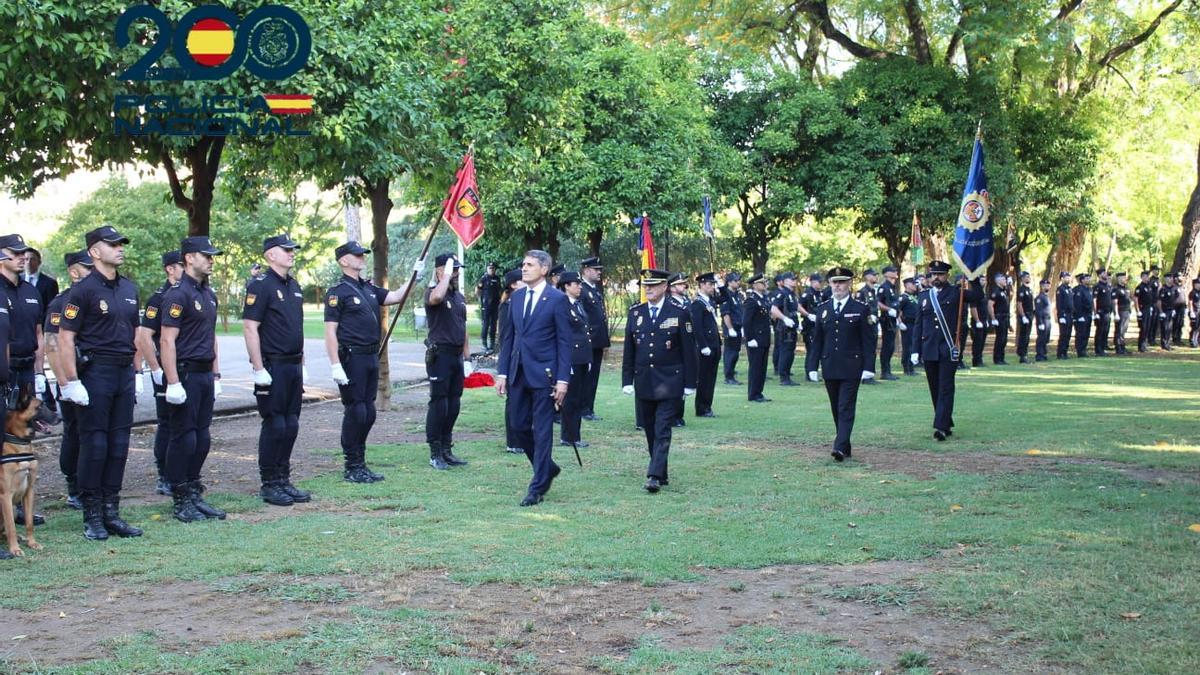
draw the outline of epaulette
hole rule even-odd
[[[646,305],[648,303],[643,303],[639,302],[629,307],[629,311],[631,312],[637,309]]]
[[[266,275],[264,274],[260,274],[253,277],[253,280],[257,281],[261,281],[265,279]]]

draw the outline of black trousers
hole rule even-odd
[[[981,328],[976,328],[973,323],[971,328],[972,348],[972,365],[983,365],[983,356],[985,352],[988,330],[986,324]]]
[[[169,445],[171,432],[170,427],[170,406],[166,403],[165,396],[166,387],[164,375],[164,383],[160,385],[150,381],[155,404],[156,418],[156,426],[154,442],[154,455],[157,472],[159,477],[165,477],[165,466],[167,450]]]
[[[1109,350],[1109,335],[1111,328],[1112,320],[1112,312],[1103,312],[1097,314],[1094,347],[1095,353],[1098,355],[1106,354]]]
[[[1182,345],[1182,339],[1184,323],[1184,318],[1186,311],[1184,307],[1178,306],[1173,310],[1173,337],[1175,344]]]
[[[1200,347],[1200,317],[1196,314],[1190,314],[1190,327],[1189,344],[1193,347]]]
[[[1148,310],[1148,338],[1147,343],[1152,344],[1156,343],[1159,330],[1159,325],[1161,321],[1161,313],[1157,308],[1152,306]]]
[[[255,386],[254,390],[257,409],[261,419],[258,453],[259,467],[264,480],[270,480],[270,474],[277,471],[287,471],[290,467],[290,459],[299,430],[299,420],[303,391],[303,364],[279,363],[264,359],[264,367],[272,376],[272,384],[266,387]]]
[[[1006,360],[1006,352],[1010,327],[1008,315],[1000,315],[996,317],[998,325],[994,327],[993,350],[992,358],[994,363],[999,363]]]
[[[589,364],[573,364],[568,385],[568,389],[561,408],[561,441],[580,442],[581,438],[581,426],[582,402],[587,381]]]
[[[89,395],[89,406],[77,406],[79,437],[79,457],[76,475],[82,497],[112,498],[120,495],[127,458],[135,398],[134,372],[131,365],[121,366],[94,362],[80,373],[79,378]]]
[[[1163,349],[1167,349],[1170,347],[1172,338],[1174,314],[1173,310],[1165,310],[1160,312],[1161,316],[1159,323],[1159,331],[1160,344]]]
[[[668,459],[672,435],[672,430],[679,399],[673,398],[658,400],[636,398],[636,404],[645,423],[644,430],[647,441],[647,447],[650,457],[646,476],[656,478],[665,483],[669,480],[668,469]],[[766,353],[764,348],[764,366]]]
[[[856,414],[856,404],[861,378],[856,379],[836,380],[825,379],[825,384],[835,425],[836,432],[833,446],[833,450],[843,454],[850,454],[852,448],[850,440]]]
[[[59,464],[60,470],[69,481],[74,481],[78,468],[79,449],[78,408],[74,403],[60,399],[60,413],[62,420],[62,435],[60,440],[59,457]],[[62,396],[60,388],[57,396]]]
[[[774,325],[772,333],[773,333],[774,339],[771,350],[771,361],[772,373],[776,375],[780,374],[779,362],[780,358],[782,340],[780,338],[780,334],[774,330]]]
[[[776,366],[776,370],[780,378],[781,382],[787,382],[793,379],[792,369],[794,364],[797,339],[797,332],[794,330],[786,330],[780,332],[777,337],[777,349],[779,354]]]
[[[513,446],[524,450],[533,470],[533,475],[528,487],[530,493],[545,494],[549,489],[558,467],[552,458],[553,446],[554,403],[551,395],[553,390],[548,386],[531,387],[520,369],[508,378],[507,395],[512,402],[512,420],[515,437],[519,444]],[[539,382],[545,383],[544,375]]]
[[[481,305],[481,341],[484,348],[497,349],[496,341],[498,320],[498,303]]]
[[[720,358],[718,354],[714,353],[708,356],[698,355],[698,370],[697,389],[695,397],[694,409],[697,416],[711,412]]]
[[[747,347],[747,352],[749,364],[748,383],[748,399],[752,400],[762,396],[765,384],[768,357],[770,346],[759,343],[757,348]]]
[[[1067,358],[1069,355],[1071,339],[1071,333],[1073,321],[1070,317],[1066,317],[1066,323],[1058,322],[1059,333],[1057,351],[1057,358]]]
[[[363,353],[351,354],[343,352],[339,357],[350,383],[339,386],[344,412],[340,440],[347,467],[365,463],[365,450],[366,440],[376,419],[376,413],[374,403],[378,385],[379,369],[378,358],[375,353]]]
[[[908,330],[900,331],[901,351],[901,361],[904,374],[911,374],[915,373],[915,367],[911,362],[911,354],[913,353],[912,342],[912,330]]]
[[[1048,322],[1039,324],[1036,341],[1036,356],[1043,360],[1048,358],[1048,346],[1050,341],[1051,329],[1051,324]]]
[[[430,397],[426,418],[426,437],[427,443],[448,447],[452,442],[454,426],[461,410],[461,399],[463,392],[464,372],[461,346],[436,346],[432,363],[427,361],[426,371],[430,381]]]
[[[1086,356],[1090,336],[1091,322],[1090,315],[1082,320],[1076,319],[1075,324],[1075,346],[1077,356]]]
[[[212,373],[180,372],[180,380],[186,393],[186,400],[181,404],[168,404],[171,436],[165,459],[164,475],[171,484],[176,485],[199,479],[203,465],[209,453],[211,445],[210,429],[214,400],[214,377]]]
[[[1121,354],[1127,353],[1126,342],[1126,333],[1128,329],[1130,320],[1130,311],[1119,311],[1116,323],[1116,328],[1114,336],[1114,344],[1116,353]]]
[[[954,425],[953,418],[953,413],[955,393],[955,378],[958,363],[949,359],[942,359],[933,361],[924,361],[925,371],[934,411],[933,427],[944,432],[952,429]]]
[[[891,374],[891,361],[895,353],[897,328],[895,323],[890,318],[885,321],[881,321],[880,326],[881,333],[879,355],[880,374],[884,375]]]
[[[726,331],[726,337],[723,343],[723,349],[724,379],[729,380],[736,380],[736,368],[740,355],[742,341],[741,337],[729,337]]]
[[[580,404],[581,410],[581,415],[585,415],[594,414],[594,403],[598,387],[599,379],[604,359],[605,349],[593,349],[591,363],[587,371],[587,375],[585,379],[585,386]]]
[[[1032,320],[1027,314],[1022,321],[1022,317],[1017,317],[1017,337],[1016,348],[1017,354],[1020,359],[1026,359],[1028,355],[1030,338],[1033,327]]]

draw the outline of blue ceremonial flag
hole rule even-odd
[[[967,279],[974,280],[986,272],[994,257],[994,235],[991,220],[991,205],[984,165],[984,152],[981,132],[977,131],[974,143],[970,169],[963,193],[962,201],[956,225],[953,249],[954,258],[962,268]]]
[[[703,230],[705,235],[711,240],[714,238],[714,232],[712,224],[712,216],[710,196],[704,195],[702,199],[703,221]]]

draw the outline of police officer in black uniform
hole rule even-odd
[[[26,252],[30,250],[19,234],[0,235],[0,248],[7,256],[0,263],[0,286],[3,290],[9,310],[9,317],[13,338],[9,345],[9,369],[8,380],[12,386],[18,388],[32,384],[39,397],[45,390],[46,382],[43,369],[42,326],[45,316],[45,310],[40,291],[24,279]]]
[[[59,408],[63,424],[59,452],[59,465],[67,486],[67,506],[77,510],[82,510],[77,478],[79,447],[78,415],[75,404],[60,399]],[[61,399],[62,386],[66,381],[62,367],[63,352],[59,348],[59,331],[62,321],[62,312],[71,288],[67,287],[49,302],[43,327],[43,337],[45,358],[56,378],[57,397]],[[64,261],[71,284],[76,284],[90,273],[93,263],[85,250],[65,254]],[[6,307],[4,317],[8,316]]]
[[[697,388],[694,411],[697,417],[715,417],[712,407],[721,351],[721,332],[715,295],[717,291],[717,278],[715,272],[708,272],[697,276],[698,292],[689,309],[697,353]]]
[[[1057,315],[1059,336],[1057,348],[1057,359],[1067,359],[1069,355],[1071,334],[1074,324],[1074,303],[1073,292],[1070,285],[1071,274],[1064,270],[1060,275],[1060,284],[1056,291],[1055,307]]]
[[[985,367],[984,356],[986,349],[987,336],[991,325],[991,317],[989,311],[989,299],[986,293],[980,299],[969,303],[970,307],[968,322],[969,330],[968,332],[971,338],[972,354],[971,367]]]
[[[497,335],[497,313],[502,283],[501,279],[497,276],[495,263],[488,262],[485,273],[476,284],[476,289],[481,315],[481,341],[484,351],[495,351],[497,347],[496,341]]]
[[[993,364],[998,365],[1007,365],[1006,358],[1006,352],[1010,322],[1011,289],[1008,284],[1008,276],[1004,273],[995,273],[994,278],[994,284],[988,299],[989,310],[991,317],[991,324],[995,332],[993,350]]]
[[[167,450],[164,471],[171,488],[174,518],[185,523],[208,519],[226,519],[226,513],[206,502],[202,497],[201,472],[211,446],[210,428],[214,401],[220,392],[220,377],[215,328],[218,306],[216,295],[208,283],[213,268],[213,257],[222,253],[204,236],[194,236],[182,239],[180,248],[185,270],[178,283],[167,290],[163,296],[159,344],[161,363],[166,385],[164,398],[169,407],[171,437]]]
[[[796,284],[795,276],[791,271],[780,274],[781,287],[777,291],[772,301],[771,316],[775,323],[775,339],[778,352],[775,369],[780,378],[780,386],[794,386],[798,384],[792,380],[792,371],[798,339],[798,324],[800,320],[798,312],[799,303],[794,291]]]
[[[429,330],[426,340],[426,370],[430,385],[430,397],[426,419],[426,438],[430,448],[430,465],[439,470],[468,464],[452,453],[454,425],[460,413],[464,379],[471,369],[469,338],[466,329],[466,306],[464,297],[457,287],[457,271],[463,267],[453,254],[443,253],[435,258],[436,265],[430,287],[425,292],[424,304]]]
[[[124,261],[124,246],[130,241],[111,226],[103,226],[86,233],[87,250],[94,263],[93,271],[72,288],[65,304],[59,334],[59,348],[65,356],[61,361],[65,385],[62,389],[62,398],[77,405],[80,449],[77,477],[83,506],[84,536],[91,540],[105,540],[111,534],[123,537],[139,537],[143,532],[120,518],[119,499],[128,450],[135,398],[133,361],[139,310],[138,292],[133,282],[119,275],[117,270]]]
[[[822,290],[823,276],[818,273],[813,273],[809,276],[807,288],[799,296],[798,311],[802,319],[801,333],[806,355],[810,351],[813,329],[817,317],[816,308],[824,299]]]
[[[1090,282],[1091,276],[1088,272],[1077,274],[1077,284],[1073,291],[1073,310],[1076,353],[1078,357],[1083,358],[1087,356],[1087,350],[1094,313],[1095,302]]]
[[[1192,289],[1188,295],[1188,310],[1190,321],[1190,330],[1189,343],[1191,347],[1195,348],[1200,347],[1200,277],[1192,280]]]
[[[1143,271],[1140,275],[1140,281],[1134,290],[1135,308],[1137,312],[1139,330],[1138,343],[1138,353],[1145,353],[1149,344],[1152,340],[1151,335],[1154,320],[1153,313],[1157,297],[1149,278],[1149,271]]]
[[[1039,293],[1035,299],[1034,308],[1034,314],[1037,325],[1036,350],[1035,361],[1048,361],[1048,348],[1053,322],[1051,310],[1051,302],[1049,294],[1051,285],[1049,279],[1041,279],[1039,283]]]
[[[1179,272],[1174,272],[1174,283],[1176,290],[1176,297],[1173,315],[1173,342],[1175,346],[1183,346],[1183,336],[1184,318],[1187,313],[1187,291],[1185,287],[1183,274]]]
[[[920,311],[918,320],[914,324],[914,344],[916,351],[909,358],[914,365],[919,360],[923,361],[934,409],[934,438],[942,442],[952,435],[957,362],[962,358],[960,342],[957,333],[962,321],[958,311],[966,303],[979,303],[985,296],[980,280],[974,279],[966,288],[948,285],[946,278],[951,268],[946,262],[934,260],[929,265],[932,280],[932,287],[919,296]]]
[[[852,456],[851,435],[855,419],[858,390],[861,383],[872,380],[874,373],[869,370],[875,359],[876,344],[877,306],[865,304],[850,297],[850,284],[853,277],[852,271],[844,267],[833,267],[827,274],[833,293],[833,298],[819,306],[811,351],[806,356],[806,368],[810,382],[818,381],[818,365],[823,375],[836,430],[831,456],[839,463]]]
[[[729,385],[738,385],[742,384],[736,379],[736,366],[740,356],[742,341],[742,328],[744,296],[740,288],[741,276],[736,272],[731,272],[725,275],[725,293],[720,307],[722,327],[725,333],[722,355],[724,374],[724,384]]]
[[[344,408],[344,415],[340,439],[345,461],[344,479],[349,482],[364,483],[383,480],[383,476],[370,470],[365,463],[366,440],[376,418],[375,401],[379,372],[379,353],[382,336],[381,306],[399,303],[406,293],[408,284],[392,292],[376,286],[361,276],[366,266],[365,255],[371,251],[353,240],[335,248],[335,257],[343,273],[341,279],[326,293],[324,314],[326,351],[331,363],[332,378],[339,387]],[[416,272],[423,271],[424,265],[419,259],[413,267]],[[448,449],[441,457],[453,457]]]
[[[776,333],[780,328],[779,323],[773,312],[770,319],[771,324],[773,340],[771,352],[771,375],[768,375],[767,379],[773,379],[772,376],[779,375],[779,362],[781,341]],[[778,273],[773,277],[774,287],[765,295],[771,306],[774,307],[775,302],[784,291],[784,273]]]
[[[582,302],[582,282],[578,273],[567,271],[560,275],[558,285],[559,290],[563,291],[569,301],[569,322],[571,331],[569,336],[571,370],[567,393],[562,405],[562,420],[560,444],[564,446],[588,447],[589,444],[581,440],[581,415],[582,400],[586,389],[587,371],[592,358],[592,351],[587,314]]]
[[[1112,297],[1115,303],[1117,317],[1114,338],[1115,353],[1120,355],[1129,354],[1126,344],[1126,333],[1128,329],[1131,311],[1131,295],[1128,285],[1128,275],[1124,272],[1118,272],[1115,277],[1115,284],[1112,289]]]
[[[158,478],[156,488],[156,493],[168,496],[172,494],[170,484],[165,474],[166,453],[170,437],[169,407],[164,398],[166,386],[159,357],[159,341],[162,317],[162,301],[166,291],[179,282],[183,272],[182,257],[178,250],[161,254],[161,261],[166,281],[146,300],[135,339],[140,357],[145,360],[150,371],[152,391],[154,396],[156,411],[156,427],[154,445],[154,455]]]
[[[748,382],[748,400],[752,402],[767,402],[771,401],[763,393],[766,377],[767,363],[770,346],[771,335],[770,312],[771,304],[766,295],[766,280],[764,274],[756,274],[748,280],[751,286],[742,308],[742,332],[746,342],[749,365]]]
[[[917,295],[919,284],[915,277],[910,277],[903,280],[904,291],[898,301],[898,310],[899,318],[898,323],[901,339],[902,352],[901,359],[905,376],[915,376],[915,364],[911,363],[910,356],[914,350],[912,339],[913,326],[918,317],[919,307],[917,300]]]
[[[298,434],[303,388],[307,381],[307,369],[305,365],[303,323],[303,294],[299,283],[291,273],[295,263],[295,251],[302,247],[285,233],[264,238],[263,249],[266,267],[248,283],[242,311],[246,347],[252,369],[256,407],[261,419],[258,454],[261,485],[260,497],[265,503],[282,506],[311,501],[311,494],[292,484],[290,460]]]
[[[676,272],[669,277],[668,284],[668,300],[684,311],[688,313],[691,301],[687,291],[688,279],[687,275],[681,272]],[[685,410],[682,397],[677,403],[677,415],[674,426],[679,427],[685,426],[684,414]]]
[[[1020,285],[1017,291],[1016,311],[1017,315],[1017,342],[1016,347],[1020,363],[1025,364],[1029,363],[1028,354],[1029,342],[1034,323],[1035,311],[1034,303],[1035,293],[1031,286],[1031,274],[1027,271],[1021,271],[1020,276]]]
[[[631,306],[627,319],[622,368],[623,393],[636,396],[636,404],[641,411],[650,458],[644,490],[654,493],[669,482],[668,461],[673,425],[681,398],[695,394],[696,376],[696,352],[690,315],[676,304],[664,299],[666,281],[672,275],[662,270],[643,270],[641,283],[646,289],[647,302]],[[762,345],[762,361],[765,369],[766,345]]]
[[[895,353],[896,335],[899,315],[898,306],[900,293],[896,285],[898,278],[898,271],[895,266],[889,265],[882,270],[885,280],[878,288],[876,297],[878,306],[880,342],[879,354],[880,364],[880,379],[890,381],[899,379],[892,373],[891,360]]]
[[[1099,357],[1108,356],[1109,348],[1109,335],[1111,328],[1114,305],[1114,296],[1113,289],[1109,282],[1109,274],[1106,269],[1102,268],[1097,271],[1098,280],[1093,290],[1094,299],[1095,325],[1094,354]]]
[[[1175,285],[1175,275],[1169,273],[1163,276],[1163,283],[1158,292],[1156,312],[1160,318],[1158,331],[1161,349],[1169,351],[1173,349],[1172,344],[1173,325],[1176,317],[1175,311],[1178,291]]]
[[[877,272],[873,268],[869,268],[864,271],[864,284],[855,294],[855,299],[871,308],[876,308],[878,305],[878,288],[877,284],[878,276]],[[874,362],[867,364],[865,370],[869,372],[874,372],[875,368]],[[863,382],[866,384],[873,385],[877,384],[874,378]],[[875,323],[876,330],[878,338],[878,323]],[[830,289],[832,292],[832,285]]]
[[[582,292],[580,301],[586,314],[592,351],[591,360],[585,380],[585,388],[580,401],[582,419],[592,421],[600,421],[594,410],[594,404],[606,349],[611,346],[605,297],[602,282],[603,266],[599,257],[589,257],[580,262],[580,275],[582,283]]]
[[[1162,319],[1161,311],[1158,305],[1159,294],[1163,284],[1160,278],[1160,270],[1159,266],[1155,264],[1150,267],[1150,271],[1149,284],[1152,291],[1151,312],[1150,310],[1151,318],[1149,331],[1148,344],[1155,344],[1158,340],[1159,330]]]

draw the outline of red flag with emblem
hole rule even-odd
[[[469,248],[481,238],[484,232],[484,224],[476,180],[473,152],[469,150],[464,158],[443,208],[442,218],[457,235],[465,248]]]

